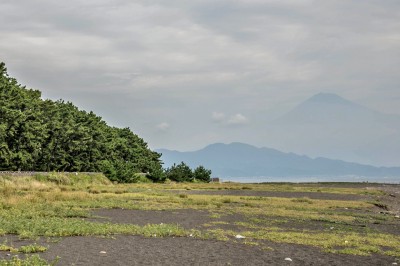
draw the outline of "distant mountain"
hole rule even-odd
[[[164,149],[156,150],[162,154],[161,159],[165,162],[164,166],[168,167],[174,164],[183,161],[192,167],[202,165],[212,170],[214,176],[225,177],[244,177],[267,176],[277,177],[316,176],[336,176],[351,175],[381,177],[388,176],[400,177],[400,167],[378,167],[322,158],[311,159],[310,157],[298,155],[293,153],[285,153],[274,149],[266,148],[258,148],[247,144],[239,143],[224,144],[220,143],[216,143],[208,146],[200,150],[191,152],[181,152]]]
[[[307,154],[313,156],[320,156],[377,165],[395,166],[400,165],[400,116],[381,113],[347,100],[335,94],[327,93],[320,93],[308,99],[274,121],[265,126],[265,139],[269,146],[282,150]]]
[[[400,116],[390,115],[381,113],[347,100],[335,94],[329,93],[320,93],[313,96],[300,104],[293,109],[276,120],[275,123],[280,124],[290,124],[294,125],[299,124],[333,124],[342,125],[344,124],[356,126],[365,125],[366,122],[371,126],[375,124],[378,124],[386,127],[400,129]]]

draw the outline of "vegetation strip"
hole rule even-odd
[[[318,247],[327,252],[362,255],[381,254],[400,257],[400,235],[383,232],[380,228],[398,225],[399,221],[392,215],[384,215],[375,211],[377,200],[327,200],[304,198],[284,198],[253,196],[215,195],[197,195],[184,193],[194,189],[229,190],[235,189],[261,191],[288,191],[288,185],[271,184],[265,185],[250,185],[244,189],[242,184],[198,184],[194,183],[176,184],[111,184],[103,175],[83,178],[77,178],[73,174],[60,177],[29,176],[25,177],[0,177],[0,235],[14,234],[24,239],[35,240],[41,237],[89,236],[109,236],[118,234],[141,235],[148,237],[193,237],[203,239],[215,239],[238,242],[248,245],[257,245],[268,250],[268,241],[280,243],[299,244]],[[142,225],[93,222],[89,220],[92,210],[97,208],[121,208],[135,210],[173,211],[179,209],[201,210],[209,213],[210,222],[196,227],[183,229],[180,225],[163,223]],[[359,188],[337,188],[324,188],[324,190],[347,194],[351,192],[362,196],[366,190],[371,197],[382,196],[381,192]],[[17,252],[39,252],[41,247],[33,245],[19,248]],[[293,191],[312,192],[316,187],[299,186],[293,185]],[[0,248],[11,251],[15,248],[5,244]],[[227,218],[233,215],[241,220],[232,221]],[[179,189],[180,193],[171,193],[175,189]],[[315,225],[315,228],[301,227]],[[242,235],[244,239],[236,238]]]

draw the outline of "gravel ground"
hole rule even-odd
[[[200,240],[187,237],[177,238],[146,238],[138,236],[118,236],[114,239],[94,237],[66,237],[55,243],[51,243],[48,251],[40,256],[51,261],[57,256],[61,257],[57,265],[174,265],[236,265],[240,266],[247,265],[339,265],[392,265],[396,260],[391,257],[375,255],[369,256],[340,255],[325,253],[315,248],[298,245],[268,243],[270,250],[263,250],[257,247],[238,243],[225,242],[213,240]],[[0,256],[5,256],[5,252],[0,252]],[[18,245],[18,239],[13,244]],[[291,262],[284,259],[291,258]]]

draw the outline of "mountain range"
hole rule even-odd
[[[400,167],[379,167],[323,158],[311,158],[307,156],[290,153],[286,153],[270,148],[259,148],[246,144],[237,142],[228,144],[218,143],[212,144],[200,150],[189,152],[183,152],[160,149],[156,151],[162,153],[162,159],[164,163],[164,167],[169,167],[175,163],[184,162],[193,168],[199,165],[202,165],[212,170],[214,176],[225,178],[228,177],[253,177],[257,176],[272,177],[293,177],[316,176],[341,176],[350,175],[380,177],[400,177]]]

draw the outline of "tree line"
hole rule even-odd
[[[29,89],[19,84],[16,79],[8,76],[5,64],[0,61],[0,171],[6,170],[17,171],[50,171],[103,172],[111,181],[126,182],[137,182],[139,177],[136,173],[148,173],[147,177],[156,182],[162,182],[169,176],[168,171],[162,168],[161,154],[150,150],[144,140],[127,128],[109,127],[103,119],[92,112],[80,110],[70,102],[47,100],[41,99],[41,91]],[[176,181],[189,181],[193,175],[188,180],[179,178],[171,179]]]

